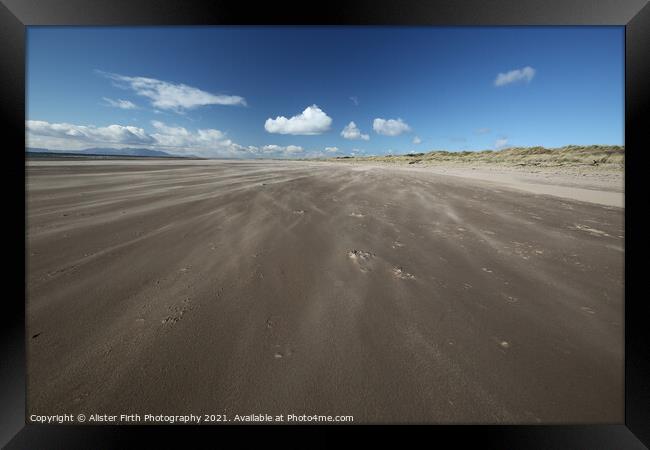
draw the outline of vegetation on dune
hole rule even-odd
[[[624,166],[625,150],[623,146],[606,146],[602,145],[582,146],[570,145],[559,148],[529,147],[516,147],[499,150],[469,151],[452,152],[448,151],[432,151],[424,153],[411,153],[400,155],[394,155],[359,157],[337,157],[333,159],[343,159],[347,161],[370,161],[403,164],[422,164],[427,165],[439,163],[474,164],[478,163],[493,164],[499,164],[511,166],[597,166],[606,168],[619,169]]]

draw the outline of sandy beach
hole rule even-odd
[[[624,203],[622,175],[585,175],[446,167],[400,167],[342,162],[154,160],[58,161],[34,160],[27,162],[27,301],[28,413],[175,414],[309,414],[354,415],[354,423],[610,423],[623,421],[623,360]]]

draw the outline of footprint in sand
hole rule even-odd
[[[304,215],[306,211],[301,209],[299,210],[294,210],[293,213],[295,215]]]
[[[185,314],[193,308],[190,305],[190,299],[186,297],[183,301],[181,306],[177,305],[170,306],[169,308],[173,313],[162,320],[162,324],[166,325],[167,323],[172,325],[180,321]]]
[[[291,348],[285,345],[283,350],[283,346],[279,344],[274,345],[275,349],[274,356],[273,354],[274,359],[280,359],[289,357],[293,355],[295,351]]]
[[[350,217],[361,218],[365,217],[365,215],[361,213],[355,212],[349,214]]]
[[[582,311],[592,315],[596,313],[593,309],[589,307],[584,306],[580,308]]]
[[[398,279],[409,280],[415,279],[415,276],[405,271],[404,271],[402,267],[394,267],[392,270],[393,275]]]
[[[375,256],[373,253],[365,251],[354,249],[348,252],[348,257],[356,263],[362,272],[367,272],[371,270],[370,265],[371,261]]]
[[[283,351],[277,351],[274,353],[274,357],[275,359],[279,359],[286,358],[292,356],[293,352],[291,349],[287,349]]]

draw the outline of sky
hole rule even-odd
[[[26,138],[28,147],[69,150],[99,147],[106,148],[139,147],[165,151],[171,154],[237,158],[301,158],[352,155],[378,155],[441,150],[496,150],[509,147],[624,144],[624,27],[338,27],[27,27],[27,101]]]

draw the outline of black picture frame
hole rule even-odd
[[[466,0],[462,1],[382,0],[332,1],[325,3],[253,2],[178,0],[0,0],[0,109],[3,127],[2,181],[4,194],[6,243],[10,248],[6,256],[5,283],[12,288],[5,291],[2,313],[2,354],[0,366],[0,443],[10,449],[37,448],[130,448],[140,438],[187,445],[187,434],[217,439],[207,446],[218,446],[231,434],[246,439],[262,428],[269,434],[284,438],[307,433],[312,435],[302,444],[306,447],[326,445],[330,430],[347,432],[354,428],[372,432],[374,439],[398,438],[401,446],[420,440],[426,444],[437,444],[443,440],[451,440],[456,445],[470,442],[481,448],[635,449],[650,445],[650,342],[647,323],[649,308],[643,288],[645,230],[643,185],[644,153],[650,151],[646,143],[650,70],[650,6],[646,0],[609,0],[596,2],[583,0]],[[25,27],[32,25],[227,25],[430,25],[437,26],[612,25],[625,26],[626,45],[625,130],[626,161],[625,248],[625,423],[609,425],[521,426],[419,426],[369,427],[259,426],[178,427],[148,426],[64,426],[25,424],[25,312],[24,308],[25,278],[25,154],[20,149],[25,145]]]

